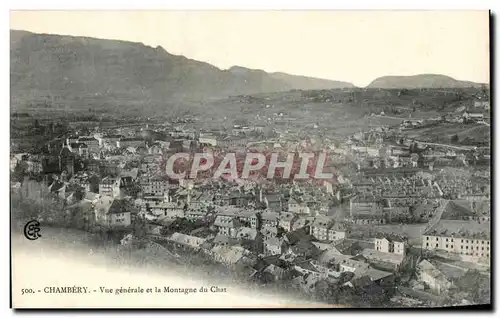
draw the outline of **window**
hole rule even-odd
[[[427,248],[429,245],[429,243],[426,243]]]
[[[436,244],[436,248],[437,248],[439,244],[437,242]]]
[[[453,249],[453,245],[451,245],[452,250]]]
[[[461,242],[462,244],[464,240],[462,238]]]
[[[452,242],[455,240],[451,239],[451,243]]]
[[[448,248],[448,244],[446,244],[446,248]]]
[[[463,245],[462,244],[460,248],[463,249]]]
[[[446,238],[446,242],[448,242],[448,238]]]
[[[436,241],[438,241],[438,237],[436,237]]]
[[[425,239],[429,240],[429,237],[428,237]]]
[[[467,251],[468,250],[468,246],[466,246]]]
[[[467,243],[469,243],[467,239],[466,242]]]

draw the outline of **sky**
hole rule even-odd
[[[11,29],[43,33],[82,36],[140,42],[154,47],[161,46],[170,53],[209,63],[223,69],[236,65],[273,72],[277,71],[300,75],[350,82],[358,86],[365,86],[378,77],[388,75],[443,74],[462,80],[489,83],[489,11],[276,11],[11,11]]]

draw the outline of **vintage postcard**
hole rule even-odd
[[[491,309],[491,194],[490,11],[10,11],[10,136],[11,308],[55,308],[415,308],[465,306]]]

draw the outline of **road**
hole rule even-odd
[[[430,220],[429,221],[427,226],[423,229],[422,234],[423,234],[435,227],[440,220],[444,211],[445,211],[446,207],[448,204],[449,200],[441,199],[440,201],[440,205],[438,206],[434,212],[434,214]]]
[[[398,117],[387,116],[377,115],[373,115],[370,117],[375,117],[386,118],[400,120],[402,121],[407,120],[426,120],[429,118],[420,118],[408,117],[410,118]]]
[[[431,145],[444,147],[456,149],[463,150],[472,150],[477,147],[469,146],[456,146],[445,144],[437,143],[425,142],[419,141],[415,141],[419,144]]]

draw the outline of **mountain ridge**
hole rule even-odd
[[[408,76],[396,75],[382,76],[375,79],[366,87],[368,88],[397,89],[407,89],[430,88],[456,88],[479,87],[486,84],[458,80],[446,75],[438,74],[417,74],[415,75],[406,75]]]
[[[65,95],[77,97],[101,96],[106,94],[139,101],[145,99],[159,103],[182,100],[186,98],[201,99],[246,94],[254,94],[285,91],[304,88],[322,89],[326,87],[335,88],[345,85],[355,87],[349,83],[305,77],[296,78],[292,75],[276,77],[262,70],[253,70],[238,66],[225,71],[205,62],[194,60],[184,56],[171,54],[161,46],[154,48],[139,42],[100,39],[89,37],[84,37],[34,33],[26,31],[11,30],[10,64],[11,68],[11,93],[19,97],[27,93],[36,99],[45,95]],[[314,86],[315,81],[322,84]]]
[[[71,107],[106,105],[111,104],[115,105],[148,106],[156,108],[187,100],[203,101],[209,99],[238,95],[248,95],[287,91],[295,89],[306,90],[316,90],[346,88],[357,88],[352,83],[290,74],[282,72],[268,72],[236,65],[224,70],[206,62],[194,60],[182,55],[174,55],[161,46],[154,47],[138,42],[102,39],[82,36],[43,34],[20,30],[10,30],[10,58],[11,102],[15,107],[44,105],[51,108],[54,103]],[[448,76],[435,74],[422,74],[413,76],[385,76],[375,79],[367,88],[399,88],[446,87],[463,87],[481,85],[476,83],[456,80]]]

